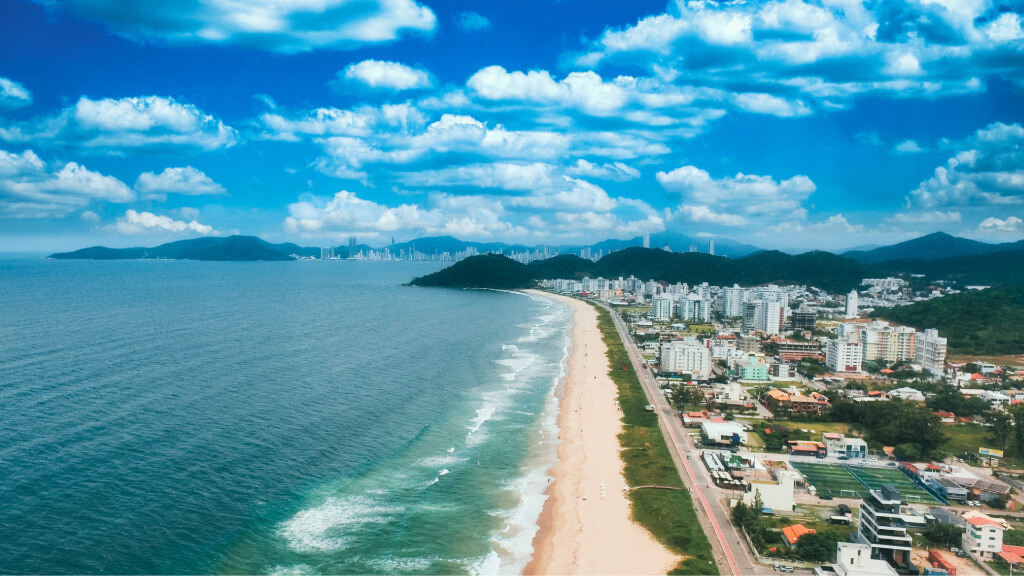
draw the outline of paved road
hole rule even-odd
[[[669,446],[680,474],[695,503],[698,512],[697,516],[712,546],[713,552],[720,569],[724,573],[739,575],[774,573],[771,568],[757,564],[744,544],[740,543],[740,535],[731,521],[729,512],[719,499],[706,468],[700,463],[699,453],[675,412],[657,386],[652,373],[643,367],[644,360],[629,335],[627,327],[616,312],[603,304],[598,303],[610,313],[650,403],[655,406],[662,432]]]

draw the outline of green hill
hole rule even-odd
[[[59,259],[93,259],[100,260],[123,259],[181,259],[211,261],[282,261],[293,260],[292,253],[293,244],[281,245],[274,245],[256,237],[238,235],[226,237],[208,237],[177,241],[150,248],[138,248],[116,249],[97,246],[72,252],[51,254],[50,258]]]
[[[946,280],[960,283],[1006,287],[1024,285],[1024,250],[1007,250],[992,253],[953,257],[936,260],[924,261],[919,259],[890,261],[879,263],[875,267],[885,274],[900,273],[923,274],[930,280]]]
[[[1024,354],[1024,287],[1002,289],[970,290],[961,293],[905,306],[876,311],[871,315],[921,329],[934,327],[947,338],[949,352],[954,354],[1007,355]]]
[[[519,289],[535,287],[536,283],[534,276],[527,266],[502,255],[492,254],[483,254],[464,259],[443,270],[412,280],[410,284],[416,286],[468,288]]]

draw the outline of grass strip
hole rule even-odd
[[[631,486],[655,485],[684,487],[659,427],[657,415],[645,410],[648,401],[609,313],[596,305],[598,321],[607,348],[610,365],[609,375],[618,388],[619,403],[623,413],[624,430],[619,436],[625,468],[625,480]],[[633,518],[647,529],[670,550],[686,557],[669,574],[708,575],[720,574],[710,543],[700,524],[688,490],[652,490],[630,491]]]

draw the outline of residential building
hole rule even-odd
[[[822,436],[830,455],[843,455],[849,458],[863,458],[867,456],[867,444],[862,438],[848,438],[844,435],[840,433],[823,433]]]
[[[817,358],[821,353],[821,346],[818,342],[810,341],[805,342],[786,339],[781,339],[777,341],[778,349],[778,354],[781,360],[788,362],[798,361],[806,357]]]
[[[857,318],[859,314],[858,308],[859,298],[856,290],[853,290],[847,295],[845,313],[845,318],[850,319]]]
[[[966,552],[980,559],[989,560],[995,555],[1002,551],[1004,527],[994,520],[986,516],[979,516],[966,519],[969,525],[963,535],[961,548]]]
[[[806,396],[799,393],[788,393],[782,390],[774,389],[769,391],[767,395],[769,404],[772,411],[777,411],[780,407],[788,409],[792,414],[819,414],[830,405],[826,397],[820,394],[814,393],[810,396]]]
[[[738,285],[731,287],[727,287],[722,290],[720,301],[721,314],[726,317],[738,317],[743,316],[743,306],[746,295],[746,290]]]
[[[892,390],[888,393],[891,398],[897,398],[908,401],[923,402],[925,401],[925,397],[919,390],[908,387],[903,387]]]
[[[652,299],[652,309],[650,315],[652,320],[667,322],[671,320],[673,312],[674,302],[671,298],[663,297]]]
[[[768,381],[768,366],[763,359],[753,355],[749,355],[746,360],[739,367],[741,374],[741,380],[746,381]]]
[[[710,302],[699,295],[700,294],[692,293],[680,298],[678,305],[678,316],[684,320],[696,320],[702,322],[710,322]]]
[[[660,371],[668,373],[678,373],[691,374],[695,380],[706,380],[710,378],[712,367],[711,352],[704,344],[695,338],[688,338],[683,340],[678,340],[662,343],[660,354]]]
[[[907,525],[901,516],[901,494],[895,487],[887,484],[879,490],[869,490],[868,495],[863,498],[860,508],[859,524],[857,537],[860,543],[869,545],[871,558],[884,560],[896,567],[908,567],[911,563],[911,554],[912,540],[907,531]]]
[[[759,493],[763,506],[776,510],[793,511],[795,502],[794,495],[794,478],[789,475],[780,475],[773,479],[751,479],[742,498],[743,502],[749,506],[753,504]]]
[[[831,565],[831,572],[820,566],[814,569],[814,576],[872,576],[898,576],[896,570],[887,562],[872,558],[870,545],[845,542],[838,542],[836,562]]]
[[[860,337],[862,348],[862,361],[883,360],[889,363],[914,359],[916,329],[902,326],[893,326],[884,321],[876,320],[869,324],[863,325],[860,331]]]
[[[827,341],[825,350],[826,366],[832,373],[853,372],[862,372],[863,349],[858,332],[846,333]]]
[[[779,301],[765,300],[754,300],[745,302],[743,312],[743,330],[748,331],[760,331],[770,335],[779,334],[785,323],[785,305]]]
[[[944,372],[945,366],[947,347],[947,339],[939,336],[937,329],[926,329],[918,336],[915,351],[915,362],[919,363],[925,370],[932,374],[941,376]]]

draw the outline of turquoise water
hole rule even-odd
[[[556,443],[554,391],[565,369],[570,314],[563,305],[517,293],[410,288],[399,284],[438,268],[437,264],[344,262],[210,263],[175,261],[86,262],[0,259],[0,573],[515,573],[528,559]]]

